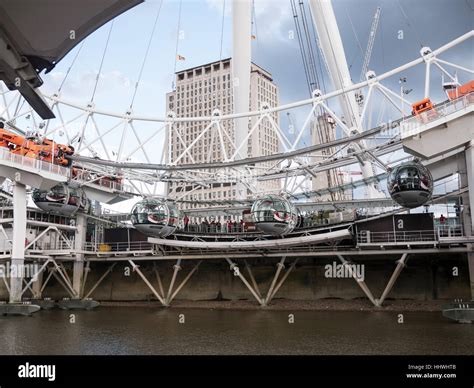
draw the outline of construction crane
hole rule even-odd
[[[366,73],[367,73],[370,60],[375,40],[377,30],[380,18],[381,8],[377,7],[375,14],[373,18],[370,30],[368,42],[360,75],[359,80],[364,82]],[[360,108],[360,113],[362,110],[364,97],[361,89],[356,92],[356,99],[358,103]]]
[[[293,134],[295,133],[295,129],[293,119],[290,113],[291,112],[287,112],[288,124],[289,134]]]
[[[380,18],[381,8],[377,7],[372,23],[370,31],[369,36],[367,47],[365,54],[363,63],[360,76],[360,81],[363,81],[367,72],[375,40],[377,30]]]

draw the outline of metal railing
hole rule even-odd
[[[204,234],[208,233],[213,234],[231,234],[242,233],[255,232],[256,228],[254,224],[239,224],[241,223],[231,224],[224,223],[218,224],[205,224],[201,223],[199,224],[191,223],[184,227],[180,229],[179,228],[179,232],[186,233],[186,232],[193,233],[200,233]]]
[[[49,241],[40,240],[36,241],[28,247],[28,250],[35,251],[70,251],[74,249],[74,243],[73,239],[68,242],[58,239],[48,240]]]
[[[437,120],[439,120],[449,115],[470,107],[474,108],[474,92],[472,92],[456,99],[436,106],[431,109],[402,121],[400,125],[400,130],[401,138],[403,139],[407,137],[416,135],[423,131],[423,126],[431,123]]]
[[[462,225],[441,225],[437,227],[438,234],[438,238],[440,239],[447,238],[451,238],[464,237],[463,229]]]
[[[89,242],[85,243],[84,247],[84,251],[100,253],[119,252],[145,251],[152,251],[153,244],[146,241],[131,241],[129,242],[113,242],[95,243]]]
[[[33,221],[46,222],[51,224],[64,225],[68,225],[72,227],[71,222],[72,217],[64,215],[52,213],[47,213],[39,209],[27,208],[27,212],[26,217],[28,221]],[[0,207],[0,219],[14,218],[13,207],[12,205],[7,205],[9,206]]]
[[[8,239],[4,239],[0,240],[0,252],[3,253],[11,252],[12,248],[12,241]]]
[[[0,160],[14,163],[23,166],[32,168],[38,170],[64,176],[68,176],[70,170],[66,167],[60,165],[54,164],[38,159],[15,154],[8,149],[4,147],[0,147]]]
[[[438,241],[438,235],[436,230],[420,230],[418,231],[391,231],[383,232],[361,231],[357,234],[357,245],[370,244],[410,243],[429,242],[434,242]]]
[[[119,252],[147,251],[151,251],[153,244],[146,241],[132,241],[126,242],[105,242],[101,243],[87,242],[83,245],[83,251],[98,253]],[[75,250],[74,239],[67,242],[63,240],[54,240],[52,241],[37,241],[29,247],[29,250],[52,251],[68,251]],[[5,248],[9,248],[6,245]]]
[[[123,177],[118,180],[113,180],[105,176],[98,177],[88,171],[80,170],[75,173],[75,174],[73,179],[79,182],[87,183],[87,185],[92,185],[101,187],[109,189],[114,191],[127,192],[133,192],[133,187],[129,185],[123,183]]]

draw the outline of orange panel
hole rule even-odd
[[[448,94],[450,100],[454,100],[455,99],[471,93],[474,92],[474,80],[472,80],[461,86],[452,91],[449,91]]]

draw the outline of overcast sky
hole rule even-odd
[[[344,44],[346,54],[354,80],[358,81],[363,58],[356,36],[365,52],[370,25],[377,6],[382,8],[380,23],[369,68],[381,73],[418,57],[421,44],[435,48],[472,29],[474,21],[474,0],[334,0],[333,4]],[[96,106],[122,113],[129,107],[160,0],[149,0],[120,16],[115,20],[95,99]],[[297,40],[289,38],[289,32],[295,29],[289,0],[255,0],[255,14],[254,33],[258,38],[252,42],[252,60],[273,74],[275,81],[280,88],[281,101],[285,103],[308,97],[299,48]],[[179,40],[178,53],[187,59],[177,63],[177,70],[198,65],[219,59],[221,38],[223,43],[223,57],[231,57],[231,0],[226,0],[223,37],[221,33],[221,23],[223,0],[183,0],[180,28],[184,33],[184,39]],[[164,0],[134,106],[134,112],[150,115],[162,115],[165,111],[165,93],[170,91],[175,65],[175,50],[178,21],[179,0]],[[63,89],[63,97],[86,103],[90,99],[110,26],[110,22],[87,38]],[[46,92],[56,91],[78,48],[76,48],[49,74],[44,76]],[[456,52],[462,62],[474,61],[467,44]],[[408,85],[418,93],[422,81],[414,76],[408,78]],[[399,30],[403,31],[404,39],[398,39]],[[400,6],[408,17],[404,17]],[[325,85],[331,87],[328,80]]]
[[[159,16],[133,107],[134,114],[163,117],[165,113],[165,94],[171,90],[174,71],[192,67],[219,59],[222,45],[222,58],[231,56],[232,0],[226,0],[222,35],[222,20],[224,0],[182,0],[180,24],[183,39],[178,40],[178,54],[185,57],[185,61],[175,61],[180,0],[148,0],[115,19],[104,61],[94,101],[97,108],[120,113],[125,112],[130,105],[158,9]],[[421,46],[429,46],[434,49],[472,29],[474,21],[473,0],[334,0],[333,4],[353,80],[358,82],[371,24],[377,5],[381,7],[381,16],[369,68],[380,74],[418,57]],[[253,34],[258,38],[252,41],[252,60],[272,73],[275,82],[279,87],[281,104],[307,98],[308,94],[298,42],[294,33],[295,29],[290,0],[254,0]],[[57,91],[78,50],[82,48],[62,89],[62,98],[86,105],[90,100],[111,25],[108,23],[85,40],[83,46],[79,45],[49,74],[43,76],[45,83],[43,89],[48,95]],[[423,67],[419,67],[406,72],[407,88],[414,89],[408,99],[414,102],[422,98]],[[472,40],[449,53],[444,57],[466,65],[474,63]],[[433,79],[432,97],[436,102],[444,99],[441,89],[441,77],[438,73]],[[308,107],[292,111],[295,127],[302,126]],[[323,70],[324,83],[326,91],[334,90],[328,76]],[[388,108],[381,119],[388,120],[396,113],[393,108]],[[289,127],[286,113],[281,112],[281,125],[285,130]],[[398,77],[386,81],[387,86],[398,89]],[[109,127],[107,120],[98,117],[99,126]],[[309,133],[303,137],[301,145],[307,145],[309,138]],[[111,147],[116,147],[117,135],[109,141]],[[144,124],[141,130],[145,134],[152,132]],[[461,82],[468,79],[465,74],[460,74]],[[339,110],[336,102],[331,108]],[[404,39],[398,39],[402,30]],[[288,135],[290,139],[297,135]]]

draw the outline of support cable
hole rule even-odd
[[[134,103],[138,88],[139,84],[141,80],[144,68],[149,52],[154,35],[157,24],[162,6],[163,2],[163,0],[161,0],[159,4],[154,22],[151,33],[149,38],[144,57],[142,62],[137,80],[132,98],[129,109],[131,111]]]
[[[309,25],[306,14],[305,6],[302,0],[300,0],[300,8],[302,13],[303,29],[305,33],[305,37],[307,42],[308,49],[309,55],[308,53],[309,61],[309,68],[312,73],[314,82],[313,83],[316,89],[320,89],[320,85],[319,78],[315,64],[315,57],[311,38],[309,29]]]
[[[224,27],[225,19],[226,0],[223,0],[222,16],[221,25],[221,34],[220,45],[220,49],[219,60],[222,60],[223,46]]]
[[[70,73],[70,72],[74,65],[84,45],[85,41],[84,39],[75,55],[71,64],[67,70],[65,75],[58,89],[57,93],[59,94],[59,93],[64,85]]]
[[[322,59],[325,60],[323,56],[323,54],[319,47],[317,43],[317,34],[315,26],[313,22],[310,23],[310,24],[312,28],[312,35],[314,38],[316,42],[316,50],[318,53],[318,61],[319,73],[321,77],[322,88],[321,89],[325,95],[327,93],[327,89],[325,83],[324,74],[323,70]],[[327,101],[327,105],[330,106],[329,101]]]
[[[253,33],[253,27],[255,27],[255,33],[252,35],[256,37],[255,38],[257,45],[257,47],[260,51],[260,46],[258,36],[258,31],[256,14],[255,9],[255,0],[252,0],[252,12],[251,23],[252,29],[251,33]]]
[[[303,40],[302,39],[301,28],[299,22],[297,10],[295,0],[290,0],[291,6],[292,8],[295,27],[297,34],[298,41],[300,49],[305,76],[307,82],[308,92],[310,96],[312,94],[310,77],[306,57]]]
[[[417,25],[412,25],[408,16],[405,12],[400,1],[401,0],[397,0],[398,5],[402,14],[406,21],[406,23],[408,27],[413,29],[421,48],[422,47],[425,45],[422,42],[421,37],[416,26]]]
[[[105,47],[104,48],[103,53],[100,64],[99,70],[97,74],[95,83],[92,95],[90,101],[91,102],[93,102],[97,88],[98,83],[103,66],[104,61],[107,51],[110,39],[114,24],[115,20],[116,19],[113,19],[110,25]]]
[[[178,16],[177,33],[176,37],[175,54],[175,62],[174,66],[173,77],[176,72],[177,66],[178,56],[179,40],[181,21],[182,1],[183,0],[180,0],[179,5]]]
[[[354,36],[358,47],[360,52],[362,56],[363,59],[364,57],[364,51],[362,47],[361,43],[356,32],[355,28],[347,8],[347,6],[346,5],[345,10],[346,14],[348,19]],[[353,58],[350,65],[349,64],[349,69],[352,67],[353,63],[357,57],[359,55],[356,53]]]

